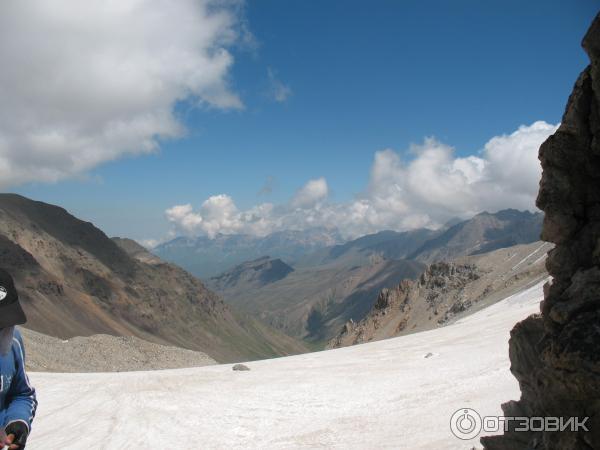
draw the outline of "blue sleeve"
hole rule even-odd
[[[31,425],[35,414],[38,402],[37,402],[35,390],[30,383],[25,370],[25,352],[22,338],[19,332],[15,330],[15,335],[13,343],[13,352],[15,357],[16,371],[7,394],[7,402],[8,406],[5,419],[7,424],[17,421],[23,421],[31,430]]]

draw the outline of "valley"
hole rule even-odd
[[[473,275],[446,290],[437,288],[437,300],[426,299],[424,294],[412,294],[410,318],[398,313],[394,330],[380,330],[376,335],[388,337],[444,325],[452,319],[491,304],[514,289],[537,282],[545,273],[543,257],[550,247],[538,242],[542,221],[542,215],[514,210],[505,210],[492,214],[485,212],[465,221],[455,221],[440,230],[419,229],[405,232],[385,231],[314,251],[289,264],[280,258],[266,256],[257,260],[244,262],[221,274],[206,280],[206,284],[227,302],[289,335],[302,340],[313,349],[342,345],[347,342],[368,339],[360,322],[368,317],[374,307],[378,314],[387,314],[388,306],[382,311],[377,310],[377,300],[387,296],[404,297],[402,293],[411,282],[441,268],[435,261],[450,263],[452,267],[464,267]],[[513,260],[526,257],[529,252],[538,255],[533,268],[529,259],[513,272],[511,264]],[[380,326],[378,320],[368,327]],[[340,333],[354,336],[340,337]]]

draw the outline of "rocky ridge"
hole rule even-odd
[[[546,266],[554,281],[546,285],[540,314],[531,316],[515,326],[511,332],[509,353],[512,373],[520,383],[521,399],[503,404],[505,416],[550,417],[589,417],[584,430],[555,432],[549,431],[516,432],[512,426],[504,435],[481,438],[486,450],[588,450],[600,448],[600,173],[600,13],[594,20],[582,43],[592,63],[580,74],[569,100],[559,129],[541,145],[539,155],[543,170],[537,204],[545,213],[542,238],[557,245],[549,254]]]

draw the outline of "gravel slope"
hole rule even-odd
[[[148,342],[135,337],[118,337],[107,335],[96,335],[89,337],[77,337],[67,340],[62,340],[29,330],[21,328],[21,332],[25,341],[27,356],[27,368],[32,371],[55,372],[111,372],[168,369],[191,367],[197,367],[216,364],[214,360],[204,353],[174,347],[164,346]]]

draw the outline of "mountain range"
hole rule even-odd
[[[267,257],[240,264],[221,274],[205,281],[229,303],[290,335],[313,344],[324,343],[336,336],[348,321],[359,322],[369,314],[383,289],[396,287],[404,280],[416,280],[433,261],[453,261],[458,258],[483,254],[498,249],[538,241],[542,222],[542,214],[507,210],[492,213],[484,212],[464,221],[455,221],[438,230],[419,229],[405,232],[384,231],[332,246],[321,248],[298,259],[291,265],[277,257]]]
[[[350,266],[369,264],[375,257],[389,260],[410,259],[428,264],[441,260],[451,260],[460,256],[482,253],[509,246],[534,242],[539,239],[543,217],[541,213],[507,209],[495,213],[483,212],[467,220],[453,219],[438,230],[419,229],[402,232],[387,230],[345,241],[336,229],[314,228],[303,231],[281,231],[262,237],[246,235],[218,235],[212,239],[204,236],[196,237],[180,237],[156,247],[151,251],[163,259],[175,263],[203,279],[208,279],[230,270],[236,265],[266,256],[279,259],[296,268],[344,264]]]
[[[219,234],[212,238],[201,236],[193,238],[189,237],[179,237],[154,248],[151,251],[164,260],[174,263],[184,268],[194,275],[204,279],[217,275],[241,263],[269,255],[286,261],[292,264],[300,258],[319,249],[334,245],[343,241],[341,236],[337,230],[319,227],[301,231],[291,230],[275,232],[263,237],[244,234],[237,234],[227,235]]]
[[[400,232],[388,230],[360,237],[345,243],[321,249],[299,260],[298,265],[310,266],[344,262],[350,264],[360,264],[376,256],[386,259],[408,259],[430,264],[435,261],[451,261],[457,257],[488,252],[500,248],[537,241],[540,237],[543,214],[507,209],[495,213],[483,212],[467,220],[453,220],[438,230],[422,229]]]

